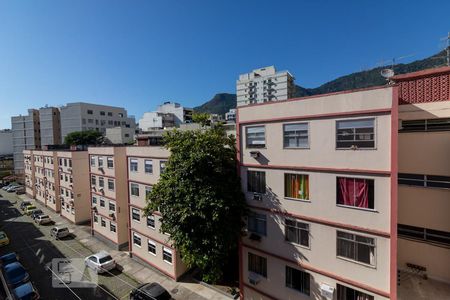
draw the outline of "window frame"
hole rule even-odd
[[[285,240],[287,243],[291,243],[300,247],[308,249],[311,249],[311,241],[310,237],[311,229],[311,225],[308,223],[292,218],[285,217],[284,222],[284,234]],[[290,240],[288,237],[288,232],[287,227],[295,228],[297,237],[299,239],[296,241]],[[305,234],[306,231],[307,239],[307,245],[301,243],[302,241],[302,234]],[[286,221],[288,221],[295,222],[295,226],[289,225],[288,225]],[[306,225],[307,229],[299,227],[298,224]]]
[[[132,172],[138,172],[139,168],[138,167],[138,159],[132,158],[130,158],[129,163],[129,171]],[[135,165],[135,169],[134,167]]]
[[[156,219],[154,215],[153,214],[149,214],[148,216],[147,214],[146,221],[146,226],[151,229],[155,230],[156,228]],[[150,226],[149,224],[149,220],[153,219],[151,220],[153,220],[153,226]]]
[[[267,190],[266,173],[265,171],[253,170],[247,170],[247,192],[252,193],[260,194],[262,195],[266,194]],[[259,179],[258,178],[251,181],[250,178],[254,176],[250,176],[250,174],[256,174],[254,173],[259,173],[261,174],[259,180],[262,180],[263,182],[262,186],[261,183],[260,183],[256,185],[261,185],[262,189],[259,191],[256,190],[258,189],[252,189],[256,187],[253,186],[253,181],[257,181]]]
[[[287,199],[297,201],[311,202],[310,191],[311,191],[310,186],[310,176],[309,174],[301,173],[291,173],[287,172],[289,173],[284,173],[283,177],[284,183],[284,187],[283,185],[284,191],[284,198]],[[287,185],[286,187],[287,181],[287,176],[306,176],[307,178],[308,185],[307,190],[308,190],[308,194],[306,199],[293,197],[287,195]]]
[[[107,159],[107,168],[109,169],[113,169],[114,167],[114,161],[113,157],[108,156]]]
[[[110,178],[109,177],[107,181],[108,185],[108,190],[111,191],[115,191],[115,180]]]
[[[147,174],[153,174],[153,160],[149,159],[145,159],[144,162],[144,173]],[[150,172],[147,172],[147,166],[150,165]]]
[[[141,235],[137,234],[136,232],[132,232],[132,237],[133,245],[138,247],[141,248],[142,246],[142,239]],[[139,244],[136,243],[135,238],[139,240]]]
[[[376,208],[375,185],[375,178],[360,177],[340,176],[336,176],[336,206],[338,207],[354,209],[363,211],[367,211],[376,212]],[[372,191],[369,190],[368,197],[369,205],[370,207],[370,202],[372,201],[373,206],[372,208],[368,207],[369,208],[360,207],[353,205],[347,205],[338,203],[339,191],[339,178],[354,179],[360,179],[367,180],[372,182],[373,183],[369,184],[369,188],[372,187]],[[371,194],[372,196],[372,200],[371,199]]]
[[[148,253],[149,253],[154,256],[157,256],[156,251],[157,253],[157,247],[156,242],[152,241],[154,240],[148,239],[147,244],[147,249]],[[150,251],[150,244],[154,250],[154,252]]]
[[[311,292],[311,276],[308,272],[286,265],[285,268],[285,286],[290,289],[294,290],[300,293],[305,295],[310,296]],[[293,279],[294,275],[293,272],[299,272],[302,274],[299,276],[303,277],[300,279],[305,280],[303,279],[307,278],[307,283],[306,283],[302,281],[300,285],[304,288],[302,289],[304,290],[296,288]],[[287,277],[292,277],[290,282],[288,282],[289,278]],[[292,274],[289,276],[288,275],[289,270]],[[308,285],[307,287],[305,286]]]
[[[263,277],[267,279],[267,257],[255,254],[249,251],[247,255],[247,269],[248,271]]]
[[[165,262],[171,265],[173,264],[173,250],[167,247],[163,246],[162,247],[163,251],[163,255],[162,257],[164,262]],[[166,253],[170,253],[170,261],[169,261],[165,259],[165,255],[169,255]]]
[[[136,183],[131,182],[130,185],[130,195],[134,197],[140,197],[140,185]],[[137,194],[135,194],[134,195],[133,190],[137,190]]]
[[[282,126],[282,139],[283,149],[310,149],[310,122],[295,122],[293,123],[283,123]],[[304,125],[302,124],[306,124],[307,138],[307,145],[305,146],[296,146],[292,147],[286,146],[285,140],[286,138],[285,134],[286,132],[285,127],[291,125]]]
[[[377,148],[377,138],[378,134],[377,131],[377,118],[375,117],[367,117],[365,118],[354,118],[336,119],[335,122],[335,150],[354,150],[352,151],[359,150],[376,150]],[[353,122],[362,121],[366,121],[368,120],[373,120],[373,136],[374,134],[373,143],[373,147],[360,147],[352,148],[352,146],[348,147],[338,147],[338,123],[343,122]],[[356,131],[354,131],[353,135],[356,136]],[[354,130],[358,127],[353,127]],[[356,142],[356,139],[352,140]]]
[[[264,125],[254,125],[250,126],[245,126],[245,141],[246,149],[263,149],[267,147],[267,142],[266,144],[267,139],[266,132],[266,126]],[[259,128],[257,127],[262,127],[264,130],[264,144],[249,144],[248,133],[248,129],[251,128]]]
[[[131,209],[131,219],[135,222],[136,222],[140,223],[141,217],[141,213],[140,209],[133,207]],[[134,217],[137,216],[137,218]]]
[[[340,259],[355,263],[366,266],[372,268],[376,268],[377,264],[377,241],[375,237],[368,236],[366,235],[362,235],[347,231],[340,230],[336,230],[336,257]],[[366,262],[357,260],[358,255],[357,250],[357,243],[358,245],[357,237],[367,238],[373,240],[373,245],[365,244],[367,243],[359,242],[362,244],[370,247],[371,245],[373,248],[373,264],[367,263]],[[355,243],[354,252],[355,258],[352,258],[344,256],[339,254],[339,243],[338,241],[339,239]],[[339,232],[346,234],[349,234],[354,236],[354,237],[353,241],[347,238],[339,237]]]
[[[246,225],[248,232],[249,232],[262,236],[267,236],[267,216],[266,214],[262,214],[252,211],[250,211],[247,217],[247,227]],[[255,225],[259,222],[264,222],[265,224],[264,229],[264,233],[259,232],[253,229],[256,229],[254,228],[250,228],[250,218],[254,218],[255,220]],[[264,218],[260,217],[263,216],[264,216]],[[257,225],[256,228],[258,227]]]

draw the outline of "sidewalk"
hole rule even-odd
[[[177,282],[149,266],[141,264],[129,257],[129,251],[119,251],[112,249],[107,245],[90,234],[90,225],[75,225],[70,222],[38,202],[30,199],[36,203],[36,207],[40,209],[50,216],[57,226],[63,225],[68,227],[71,233],[76,236],[76,240],[94,253],[103,250],[108,251],[118,264],[123,268],[122,272],[140,283],[157,282],[166,288],[172,295],[176,299],[195,299],[228,300],[233,298],[218,292],[210,288],[194,282],[188,277],[181,282]],[[26,195],[19,196],[22,200],[29,199]]]

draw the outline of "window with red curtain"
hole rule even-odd
[[[359,208],[374,209],[374,180],[370,179],[359,178],[337,177],[336,190],[337,188],[337,204],[342,205],[355,207]]]

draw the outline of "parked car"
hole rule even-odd
[[[110,256],[108,252],[105,251],[101,251],[97,253],[89,256],[85,258],[85,265],[98,273],[102,273],[106,271],[109,271],[115,268],[116,268],[116,263],[114,259]]]
[[[11,183],[7,185],[1,188],[6,191],[8,189],[14,186],[18,186],[19,185],[15,183]]]
[[[40,225],[42,225],[52,223],[52,222],[51,218],[48,215],[42,214],[40,215],[35,218],[35,222]]]
[[[5,266],[9,264],[14,262],[18,262],[19,258],[17,254],[15,252],[11,252],[9,253],[4,255],[0,257],[0,264],[1,266]]]
[[[10,193],[14,192],[18,189],[22,187],[18,185],[14,185],[16,186],[12,186],[5,190],[9,193]]]
[[[154,282],[155,283],[145,283],[140,285],[131,291],[130,296],[130,300],[168,300],[172,299],[172,298],[168,291],[163,287],[159,284]]]
[[[16,189],[15,193],[18,195],[20,195],[25,194],[26,190],[25,192],[25,187],[21,186],[23,187],[21,187],[17,189]]]
[[[25,210],[24,209],[26,215],[31,215],[33,211],[37,209],[36,206],[32,205],[30,205],[26,207]]]
[[[40,209],[36,209],[32,211],[31,216],[31,217],[33,220],[40,215],[44,214],[42,210]]]
[[[17,287],[13,290],[12,295],[14,300],[36,300],[40,299],[40,296],[38,292],[31,282],[27,282]]]
[[[4,231],[0,231],[0,246],[4,246],[9,244],[9,239],[5,232]]]
[[[30,277],[28,273],[25,269],[20,262],[14,262],[4,266],[4,271],[5,279],[7,283],[10,287],[16,287],[23,283],[24,283],[28,282]]]
[[[56,239],[62,238],[66,237],[70,235],[69,229],[66,227],[55,227],[51,229],[50,235]]]
[[[33,204],[32,203],[30,200],[25,200],[20,204],[20,208],[23,210],[25,210],[26,207]]]

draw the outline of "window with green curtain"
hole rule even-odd
[[[305,200],[309,200],[309,175],[301,174],[291,174],[285,173],[285,197]]]

